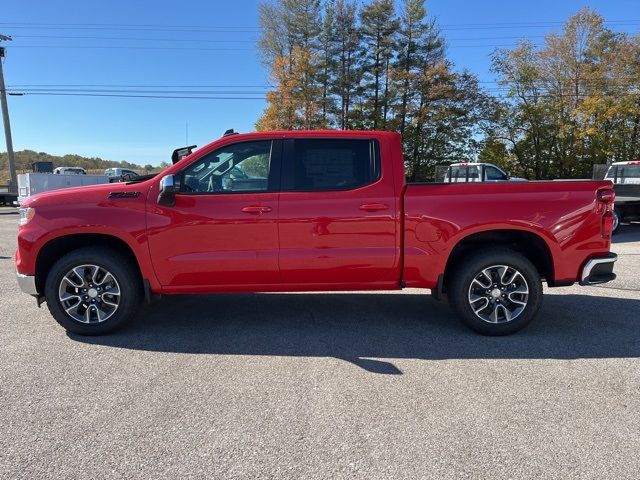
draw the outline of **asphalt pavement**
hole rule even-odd
[[[137,321],[117,334],[93,339],[67,335],[42,307],[19,291],[14,279],[13,254],[16,248],[17,216],[0,208],[0,478],[59,478],[222,478],[350,478],[373,479],[406,478],[549,478],[638,479],[640,468],[640,225],[623,226],[612,250],[618,253],[617,280],[604,286],[548,289],[540,315],[529,328],[515,335],[501,338],[482,337],[464,328],[444,303],[436,302],[424,291],[323,294],[270,294],[169,297],[143,309]]]

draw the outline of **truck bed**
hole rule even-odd
[[[609,241],[602,238],[600,229],[601,213],[596,212],[596,190],[611,187],[610,181],[561,181],[477,183],[428,183],[407,185],[405,193],[405,281],[408,286],[437,285],[439,272],[444,271],[446,260],[454,246],[466,237],[492,231],[522,231],[531,232],[544,242],[553,258],[553,279],[546,279],[552,283],[576,282],[577,266],[585,262],[589,255],[609,252]]]

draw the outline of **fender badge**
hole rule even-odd
[[[110,192],[108,198],[111,199],[120,199],[131,198],[135,198],[139,197],[140,193],[141,192],[134,191],[130,191],[128,192]]]

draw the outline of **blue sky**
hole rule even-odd
[[[232,91],[227,97],[262,97],[268,82],[267,71],[260,63],[255,45],[258,35],[258,1],[247,0],[223,1],[142,1],[30,0],[26,1],[5,1],[0,19],[0,33],[14,35],[14,41],[6,44],[5,79],[10,90],[45,88],[39,85],[84,85],[86,89],[108,87],[89,87],[85,85],[114,85],[113,90],[137,90],[130,85],[158,85],[157,90],[182,92],[185,86],[203,86],[192,90],[211,92]],[[216,138],[229,127],[243,132],[250,131],[264,107],[261,99],[209,100],[24,95],[9,97],[9,103],[15,150],[30,149],[56,154],[74,153],[142,164],[155,164],[168,159],[173,148],[185,145],[185,127],[188,122],[189,142],[202,145]],[[488,88],[495,79],[489,72],[489,55],[496,46],[513,46],[521,36],[541,41],[544,34],[560,28],[558,24],[587,4],[603,15],[614,30],[640,33],[640,0],[539,0],[535,1],[479,0],[426,0],[427,10],[437,17],[449,46],[448,55],[458,69],[466,68],[477,74]]]

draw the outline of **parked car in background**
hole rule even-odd
[[[507,173],[495,165],[488,163],[481,163],[469,162],[467,163],[456,163],[449,166],[444,178],[445,183],[489,182],[496,181],[528,181],[524,178],[512,177]]]
[[[84,168],[78,167],[57,167],[53,172],[54,174],[69,175],[86,175],[86,172]]]
[[[104,171],[104,175],[110,178],[110,182],[117,181],[129,181],[134,179],[140,176],[138,173],[133,170],[124,168],[109,168]]]
[[[405,287],[431,289],[437,299],[446,297],[454,310],[468,326],[484,334],[502,335],[520,330],[534,318],[542,302],[542,280],[550,287],[603,283],[614,279],[615,254],[610,252],[614,192],[609,181],[453,183],[406,184],[401,138],[397,133],[366,131],[285,131],[226,136],[187,156],[158,175],[142,177],[132,182],[62,190],[31,196],[21,208],[16,263],[18,282],[22,290],[46,302],[54,318],[67,330],[88,336],[110,332],[131,320],[143,298],[161,294],[244,292],[399,290]]]
[[[613,182],[616,195],[615,200],[613,232],[615,232],[622,221],[640,220],[640,159],[639,161],[617,162],[611,164],[604,179]]]

